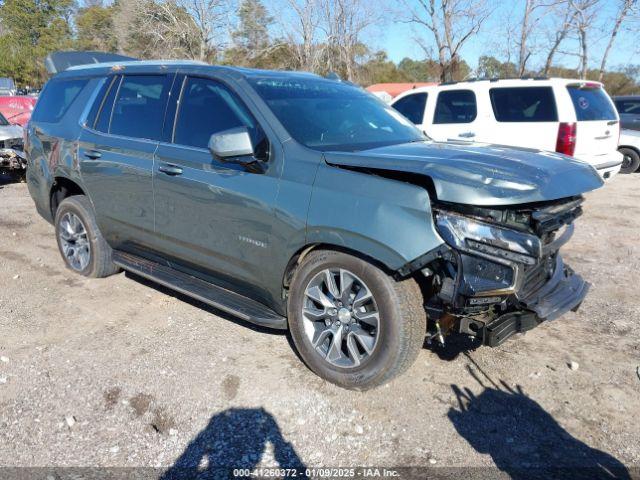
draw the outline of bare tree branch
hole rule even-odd
[[[601,61],[599,75],[599,80],[602,81],[604,76],[607,60],[611,49],[616,39],[617,35],[624,20],[637,6],[637,0],[621,0],[612,31]]]

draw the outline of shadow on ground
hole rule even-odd
[[[470,352],[481,346],[481,342],[478,340],[469,336],[463,335],[451,335],[445,337],[445,345],[443,346],[439,344],[436,340],[432,340],[430,343],[426,342],[422,347],[431,351],[439,357],[439,359],[447,361],[453,361],[460,355]]]
[[[591,447],[574,437],[558,424],[556,420],[536,402],[524,393],[521,387],[511,388],[505,382],[496,383],[476,365],[477,371],[488,379],[484,382],[475,370],[468,366],[470,374],[484,387],[484,391],[476,397],[470,389],[451,385],[457,399],[459,408],[452,408],[447,414],[457,431],[477,452],[490,455],[498,469],[508,474],[512,480],[536,479],[631,479],[630,473],[622,463],[611,455]]]
[[[234,469],[252,469],[259,464],[264,454],[271,455],[281,468],[295,468],[304,471],[305,467],[292,445],[283,438],[279,427],[272,415],[260,407],[259,409],[228,409],[212,417],[207,426],[194,438],[174,464],[162,475],[161,480],[202,480],[212,478],[232,478]]]

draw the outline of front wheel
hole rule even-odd
[[[635,172],[639,169],[640,165],[640,155],[635,150],[628,148],[623,147],[619,149],[619,152],[623,154],[623,161],[620,173],[627,174]]]
[[[293,340],[300,355],[310,369],[323,378],[345,388],[366,390],[382,384],[403,372],[413,363],[423,344],[426,331],[426,315],[419,286],[412,278],[397,282],[380,269],[368,262],[348,254],[332,251],[317,251],[309,254],[298,268],[291,285],[288,307],[289,326]]]

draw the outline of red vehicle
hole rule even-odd
[[[0,112],[10,123],[19,125],[24,127],[29,120],[38,98],[27,96],[0,96]]]

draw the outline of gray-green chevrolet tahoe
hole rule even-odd
[[[398,113],[356,86],[306,73],[274,72],[161,61],[109,63],[70,68],[50,79],[42,94],[25,133],[28,187],[40,214],[54,225],[60,253],[69,268],[85,276],[106,277],[124,269],[202,301],[246,321],[289,331],[301,357],[317,375],[344,387],[364,390],[382,384],[410,367],[426,340],[443,341],[450,334],[474,336],[483,345],[496,346],[511,336],[577,308],[587,294],[588,284],[561,261],[559,249],[571,236],[575,219],[581,214],[582,194],[603,184],[591,166],[559,154],[487,145],[433,143]]]

